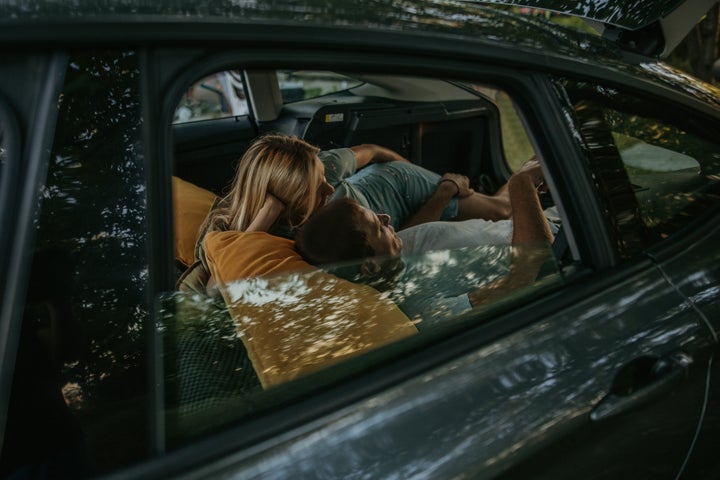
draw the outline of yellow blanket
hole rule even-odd
[[[306,263],[293,248],[295,242],[261,232],[233,232],[211,232],[205,238],[205,248],[211,272],[217,282],[250,358],[264,388],[278,385],[368,351],[417,333],[416,328],[394,303],[370,287],[349,282],[329,274]]]

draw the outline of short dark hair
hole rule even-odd
[[[365,231],[358,227],[362,224],[353,220],[361,217],[360,203],[352,199],[344,197],[332,201],[319,209],[302,225],[295,239],[296,249],[305,260],[314,265],[320,265],[361,259],[374,256],[375,252],[368,243]]]

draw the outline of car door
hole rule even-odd
[[[685,115],[686,123],[662,113],[680,110],[683,100],[672,106],[617,89],[585,83],[580,87],[568,80],[564,84],[575,104],[567,109],[573,111],[577,129],[586,139],[587,157],[606,213],[610,215],[611,238],[617,245],[622,264],[633,258],[648,257],[643,270],[663,284],[662,291],[682,302],[674,307],[662,306],[653,289],[644,291],[631,282],[620,280],[638,296],[628,306],[630,310],[649,300],[643,316],[655,312],[670,323],[682,317],[698,322],[694,330],[705,338],[694,341],[688,336],[670,356],[642,355],[619,368],[613,382],[613,387],[627,390],[610,394],[593,408],[588,427],[562,440],[527,464],[511,470],[510,475],[543,473],[548,478],[571,476],[573,469],[582,470],[593,478],[608,475],[624,477],[651,478],[676,475],[696,478],[711,474],[698,458],[707,458],[717,426],[713,419],[716,402],[708,383],[715,370],[710,370],[717,346],[707,318],[699,310],[701,294],[691,297],[688,289],[680,290],[677,282],[687,283],[699,277],[712,282],[713,272],[693,261],[706,240],[718,235],[714,226],[708,231],[703,225],[708,212],[718,207],[714,174],[718,145],[706,126]],[[600,460],[611,443],[624,453],[611,461]],[[685,454],[664,449],[663,442],[679,442],[689,447]],[[683,377],[665,361],[688,363]],[[614,404],[623,413],[615,420],[606,407]],[[706,246],[705,257],[713,266],[714,249]],[[642,445],[631,445],[629,438],[644,438]],[[675,265],[675,275],[668,276],[667,263]],[[703,281],[697,288],[703,290],[713,288]],[[684,429],[693,436],[677,435]],[[708,294],[705,304],[715,304]],[[665,368],[667,376],[658,372]]]
[[[523,112],[536,142],[541,146],[561,199],[576,204],[566,220],[583,253],[562,289],[538,290],[511,309],[491,314],[487,323],[476,315],[454,333],[411,348],[402,343],[384,352],[395,360],[373,367],[371,375],[361,367],[365,361],[349,362],[275,392],[281,400],[267,396],[267,404],[291,402],[292,407],[272,415],[247,416],[242,427],[232,428],[221,438],[212,436],[169,453],[162,468],[169,473],[192,465],[193,453],[204,452],[218,460],[197,474],[233,474],[257,478],[377,476],[450,476],[473,474],[483,477],[527,475],[574,479],[578,473],[599,478],[669,476],[681,473],[695,432],[686,425],[698,426],[705,391],[706,367],[702,360],[708,332],[695,310],[684,308],[685,300],[650,259],[639,254],[645,246],[630,221],[620,225],[616,220],[635,208],[637,200],[592,182],[594,176],[582,166],[584,147],[548,127],[571,115],[562,115],[530,76],[499,70],[490,75],[534,107]],[[247,432],[284,432],[250,448]],[[602,254],[589,252],[605,250],[614,253],[598,274],[589,268]],[[311,391],[327,384],[324,395],[305,397],[297,393]],[[620,193],[632,192],[630,182],[619,180]],[[565,181],[572,172],[582,173],[570,185]],[[598,132],[582,131],[580,138],[589,139]],[[206,412],[193,420],[220,417]],[[578,132],[579,124],[571,123],[566,130]],[[604,235],[588,238],[586,229]],[[562,153],[567,145],[577,156]],[[618,164],[618,156],[605,160]]]
[[[702,466],[701,458],[705,458],[718,446],[713,440],[717,435],[717,403],[711,381],[719,372],[713,360],[717,350],[717,326],[713,321],[717,316],[717,253],[714,247],[717,241],[718,186],[717,182],[718,148],[714,133],[717,128],[717,119],[682,113],[687,107],[688,99],[676,98],[674,105],[639,98],[621,90],[608,91],[601,95],[592,95],[612,136],[638,203],[640,220],[635,223],[644,229],[644,254],[651,259],[670,285],[685,298],[687,309],[694,310],[708,333],[705,345],[699,344],[693,361],[706,367],[706,387],[693,444],[693,450],[688,458],[688,478],[714,475]],[[590,91],[594,88],[587,85],[580,90]]]

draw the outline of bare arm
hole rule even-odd
[[[468,295],[471,305],[475,307],[507,295],[513,291],[532,284],[536,277],[546,258],[553,240],[553,236],[543,212],[537,194],[537,187],[543,182],[539,170],[530,172],[519,172],[508,181],[508,191],[512,207],[512,219],[513,223],[512,246],[510,272],[503,278]]]
[[[441,179],[435,191],[432,195],[405,223],[401,225],[401,230],[416,225],[439,220],[449,201],[454,197],[464,198],[475,193],[469,186],[469,181],[467,177],[457,174],[446,173]]]
[[[406,159],[391,149],[374,144],[362,144],[350,147],[355,155],[356,161],[356,169],[358,170],[366,166],[371,163],[378,163],[394,161],[410,162]]]
[[[245,231],[248,232],[253,232],[260,231],[267,232],[277,220],[280,215],[284,211],[285,206],[278,198],[273,195],[268,193],[266,196],[265,201],[259,212],[249,225]]]
[[[512,240],[513,245],[527,244],[536,245],[551,245],[553,237],[541,206],[537,193],[537,189],[542,183],[542,177],[528,173],[514,175],[508,182],[508,188],[510,195],[512,210],[513,231]]]

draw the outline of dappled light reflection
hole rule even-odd
[[[472,247],[449,250],[441,250],[403,257],[401,271],[390,278],[384,278],[378,283],[376,278],[369,280],[355,268],[345,265],[327,268],[332,272],[358,283],[369,283],[376,286],[408,316],[413,320],[421,331],[431,327],[441,325],[453,318],[470,310],[468,294],[497,280],[509,272],[513,247],[505,246],[486,245],[478,247]],[[548,249],[541,247],[541,254],[549,259],[553,257]]]
[[[208,298],[204,301],[196,294],[172,297],[177,307],[183,310],[182,325],[196,325],[208,318],[205,333],[213,334],[210,319],[229,318],[234,326],[234,335],[242,342],[263,388],[276,386],[401,339],[433,327],[450,326],[453,318],[473,311],[467,295],[508,276],[512,261],[520,262],[527,259],[527,250],[506,246],[484,246],[446,251],[436,251],[410,257],[404,257],[392,274],[382,279],[382,291],[368,285],[359,264],[346,264],[327,267],[327,271],[314,269],[308,271],[240,280],[219,286],[220,298]],[[545,275],[557,272],[549,249],[542,247],[537,251],[553,265]],[[531,274],[526,286],[531,285],[537,275],[537,267]],[[556,280],[561,277],[549,275]]]
[[[661,345],[670,348],[681,345],[685,338],[696,333],[699,327],[689,311],[671,320],[663,316],[639,317],[631,305],[655,303],[657,313],[677,302],[676,293],[658,277],[656,281],[638,281],[634,288],[615,287],[590,300],[579,303],[561,314],[495,342],[479,351],[450,363],[370,401],[352,414],[338,419],[323,437],[310,438],[304,448],[327,444],[328,439],[347,445],[349,459],[382,458],[381,452],[391,450],[399,478],[409,478],[415,475],[440,477],[460,465],[470,465],[481,456],[485,474],[491,477],[502,464],[502,460],[513,457],[524,448],[538,443],[572,421],[588,413],[590,406],[600,400],[610,385],[617,369],[637,352]],[[376,462],[353,467],[353,463],[325,465],[325,478],[358,475],[361,471],[371,476],[388,470],[388,463]],[[280,478],[289,472],[290,465],[307,472],[319,462],[303,462],[303,450],[297,450],[297,456],[287,460],[288,470],[281,469],[268,478]],[[600,305],[589,318],[577,314],[586,310],[590,304]],[[431,438],[432,442],[412,442],[418,438]],[[360,425],[372,431],[356,429],[353,425]],[[414,445],[413,450],[403,449],[402,445]],[[385,428],[390,421],[394,425],[392,430]],[[416,422],[416,418],[425,418],[421,425]],[[422,384],[432,384],[433,388],[425,388]],[[430,414],[440,410],[443,416]]]
[[[354,284],[321,271],[316,270],[305,273],[250,279],[233,282],[221,288],[236,326],[238,336],[243,342],[263,386],[267,388],[334,364],[342,360],[416,333],[416,329],[395,304],[370,287]]]

